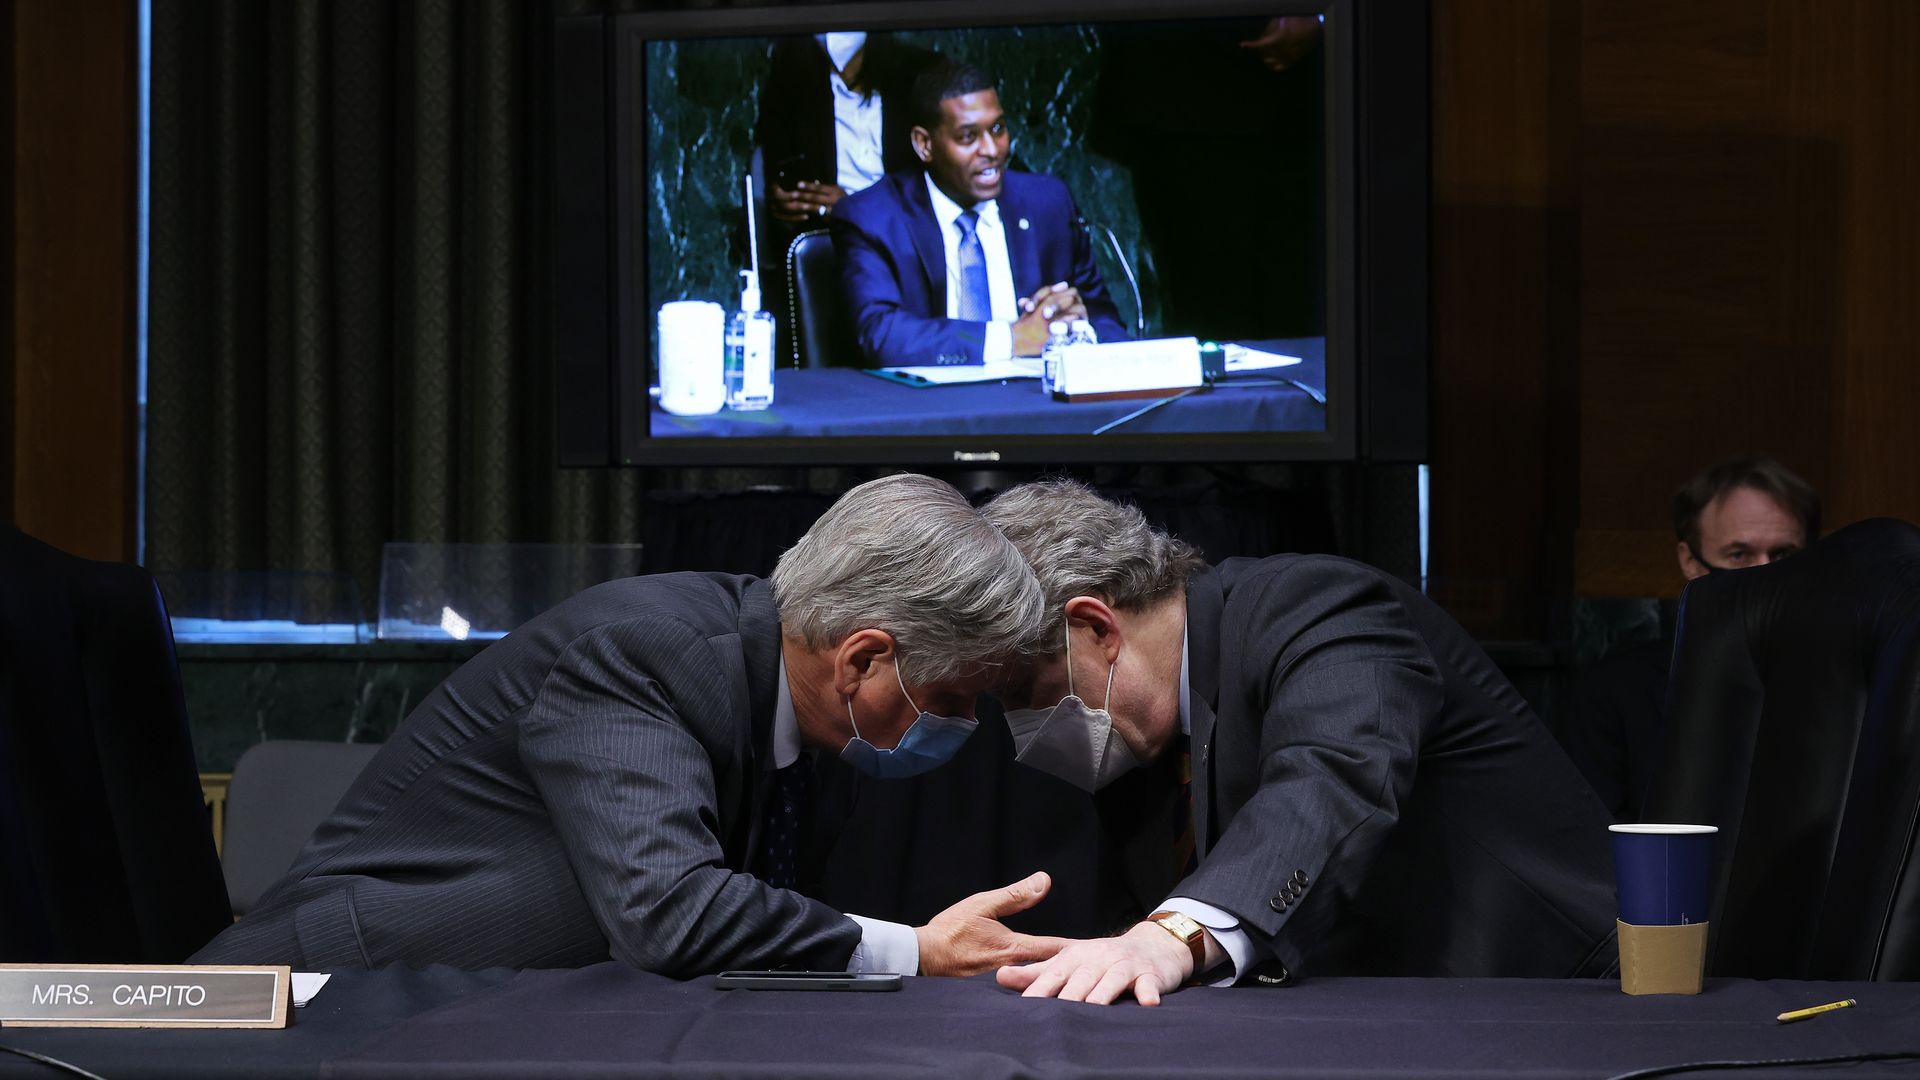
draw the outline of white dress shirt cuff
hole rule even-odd
[[[1006,361],[1012,357],[1012,340],[1011,323],[990,321],[986,323],[982,358],[985,363],[992,363]]]
[[[1255,959],[1255,946],[1251,939],[1239,926],[1238,920],[1228,912],[1208,904],[1187,897],[1172,897],[1162,904],[1160,909],[1185,914],[1206,928],[1227,955],[1228,961],[1212,970],[1216,977],[1205,984],[1211,986],[1232,986],[1242,973],[1250,969]],[[1206,973],[1195,972],[1196,977]]]
[[[919,961],[917,936],[913,928],[902,924],[850,914],[850,918],[862,928],[862,936],[849,961],[847,970],[852,973],[876,972],[917,975]]]

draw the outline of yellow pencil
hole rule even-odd
[[[1854,999],[1843,1000],[1811,1007],[1780,1013],[1776,1018],[1780,1023],[1792,1022],[1809,1018],[1827,1012],[1855,1006],[1858,1002]]]

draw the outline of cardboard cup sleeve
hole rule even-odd
[[[1617,921],[1622,991],[1631,995],[1666,994],[1694,995],[1701,992],[1708,931],[1708,923],[1642,926]]]

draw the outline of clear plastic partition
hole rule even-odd
[[[388,543],[383,549],[377,634],[381,640],[459,640],[500,638],[531,618],[588,587],[641,572],[641,544],[485,544]]]
[[[259,644],[268,643],[352,644],[370,639],[370,628],[362,620],[361,595],[352,576],[346,573],[291,571],[156,571],[152,574],[167,604],[175,640],[187,643]]]

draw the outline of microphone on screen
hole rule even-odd
[[[1136,339],[1145,339],[1146,328],[1141,290],[1134,270],[1122,246],[1111,228],[1101,225],[1097,227],[1105,239],[1127,281],[1134,304]],[[1083,215],[1076,215],[1076,223],[1082,229],[1091,233],[1094,227]]]

